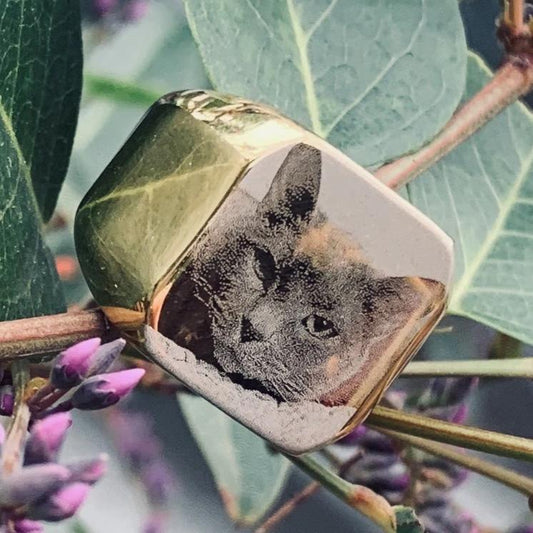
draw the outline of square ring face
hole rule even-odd
[[[229,194],[192,251],[187,268],[167,288],[153,328],[144,328],[148,350],[162,366],[217,406],[284,451],[297,454],[322,446],[341,436],[353,424],[362,420],[387,386],[420,346],[444,311],[452,269],[452,247],[450,239],[418,211],[376,181],[372,176],[336,151],[301,143],[281,148],[251,163],[237,187]]]

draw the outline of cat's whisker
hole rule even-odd
[[[365,425],[377,430],[385,429],[399,432],[431,440],[500,456],[514,458],[533,462],[533,440],[512,435],[466,426],[380,406],[376,406],[366,420]]]
[[[433,442],[429,440],[401,432],[388,430],[383,428],[375,428],[381,433],[406,444],[422,450],[432,455],[441,457],[465,468],[501,483],[525,495],[529,498],[533,495],[533,478],[522,475],[509,469],[470,455],[448,446]]]
[[[527,358],[500,359],[462,360],[442,361],[414,361],[409,363],[403,371],[401,376],[406,377],[469,377],[492,378],[520,378],[533,379],[533,357],[525,357]]]

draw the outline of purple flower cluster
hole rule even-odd
[[[162,453],[162,445],[154,433],[151,419],[142,413],[120,408],[112,410],[109,415],[109,426],[120,454],[124,457],[132,470],[141,482],[152,510],[151,515],[146,522],[143,529],[143,533],[159,533],[163,531],[166,519],[165,509],[171,495],[174,491],[176,485],[171,466],[164,459]]]
[[[23,452],[23,463],[21,467],[0,476],[0,530],[18,533],[38,532],[43,530],[40,521],[56,522],[71,517],[83,503],[92,485],[98,481],[105,472],[107,459],[103,455],[95,459],[64,465],[58,463],[58,455],[72,421],[69,411],[74,408],[88,410],[102,409],[117,402],[131,391],[143,376],[145,370],[137,369],[107,372],[117,358],[125,344],[122,339],[101,345],[100,339],[91,339],[76,344],[59,355],[54,362],[49,377],[27,401],[31,416],[28,434]],[[13,409],[13,392],[10,383],[0,386],[0,414],[11,416]],[[6,439],[2,423],[0,425],[0,444]]]
[[[407,495],[428,533],[476,533],[478,529],[471,517],[457,509],[450,500],[449,494],[452,489],[464,481],[466,477],[466,470],[448,461],[413,448],[404,451],[396,442],[376,431],[360,426],[343,440],[342,444],[353,447],[359,457],[342,475],[350,482],[366,486],[383,496],[392,504],[403,503]],[[402,408],[431,417],[460,423],[464,421],[467,412],[465,401],[476,380],[462,379],[434,379],[422,393],[408,395],[393,391],[387,392],[386,401],[398,409]]]
[[[81,11],[83,19],[90,23],[101,23],[112,24],[133,22],[142,18],[147,12],[149,5],[148,0],[81,0]]]
[[[23,466],[12,473],[0,477],[0,509],[4,530],[23,533],[44,531],[39,521],[55,522],[71,517],[78,509],[85,499],[91,486],[105,473],[107,458],[103,455],[93,460],[76,462],[69,465],[62,465],[57,462],[59,452],[67,431],[72,421],[69,413],[56,413],[34,423],[30,431],[25,450]]]
[[[126,341],[119,339],[100,346],[100,339],[96,338],[80,342],[60,354],[55,361],[48,381],[29,401],[30,408],[36,417],[40,418],[54,412],[68,411],[74,408],[82,410],[96,410],[105,408],[113,405],[132,391],[144,375],[145,370],[137,368],[108,372],[111,367],[124,347]],[[67,399],[57,403],[62,397],[68,394]]]

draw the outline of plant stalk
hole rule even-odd
[[[76,342],[98,336],[102,336],[109,332],[109,326],[104,314],[99,308],[90,310],[71,312],[53,315],[0,322],[0,362],[10,360],[22,359],[34,355],[49,354],[56,353],[67,348]]]
[[[449,446],[436,443],[429,440],[395,431],[388,430],[381,428],[377,431],[392,438],[436,456],[438,456],[464,467],[469,470],[485,476],[503,484],[529,497],[533,494],[533,479],[522,475],[474,456],[464,453]]]
[[[520,378],[533,379],[533,357],[525,357],[518,359],[492,359],[445,361],[414,361],[408,364],[402,372],[401,376],[406,377],[469,377],[492,378]]]
[[[286,455],[290,460],[315,480],[350,506],[357,510],[383,529],[387,533],[396,533],[396,520],[394,511],[392,507],[383,497],[378,495],[366,487],[350,483],[326,468],[317,461],[308,455],[296,457]]]
[[[2,447],[1,466],[1,471],[2,475],[7,476],[13,473],[22,463],[24,447],[30,418],[30,411],[25,399],[26,386],[29,380],[29,371],[27,362],[23,361],[15,361],[12,366],[13,383],[15,390],[15,403],[13,413],[7,433],[6,439]]]
[[[443,421],[380,406],[376,406],[368,417],[364,424],[379,431],[383,429],[395,431],[440,442],[496,455],[515,458],[533,462],[533,440],[529,439],[482,429],[470,427]]]
[[[400,158],[379,168],[374,174],[379,179],[391,188],[396,189],[407,183],[422,173],[478,130],[492,118],[518,99],[530,91],[533,86],[533,63],[529,61],[517,60],[511,57],[502,67],[498,69],[489,83],[458,110],[440,132],[430,143],[414,153]]]

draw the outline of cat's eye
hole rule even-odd
[[[302,324],[308,333],[315,337],[324,339],[338,336],[338,332],[334,325],[332,321],[317,314],[310,314],[302,320]]]
[[[281,449],[292,454],[304,453],[334,441],[364,420],[385,389],[408,362],[444,312],[452,273],[452,241],[434,223],[337,149],[273,109],[257,103],[209,91],[187,91],[166,95],[153,105],[85,197],[76,214],[76,246],[81,267],[97,303],[135,348],[191,389]],[[342,328],[328,318],[327,301],[343,316]],[[262,285],[263,294],[249,289]],[[360,287],[369,287],[363,299]]]
[[[254,247],[254,270],[263,285],[265,291],[269,289],[274,283],[276,281],[277,273],[276,261],[270,251],[259,247]]]

